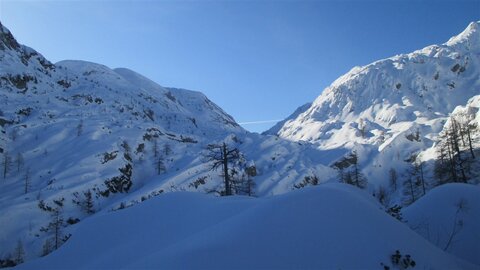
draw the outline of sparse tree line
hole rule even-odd
[[[435,163],[434,170],[435,177],[439,184],[454,182],[460,182],[467,183],[475,176],[472,170],[472,165],[474,166],[476,162],[475,149],[473,145],[473,135],[478,131],[478,127],[476,123],[461,122],[452,117],[449,124],[444,132],[441,133],[439,137],[439,142],[437,146],[437,159]]]
[[[381,185],[375,193],[376,198],[392,213],[397,212],[402,207],[398,205],[390,205],[390,195],[400,189],[402,196],[402,205],[410,205],[426,194],[433,187],[448,183],[475,183],[478,181],[480,165],[476,156],[476,151],[474,139],[474,135],[478,133],[478,124],[466,121],[461,121],[454,117],[451,117],[443,132],[439,134],[438,141],[436,145],[437,153],[436,159],[431,163],[427,163],[421,160],[415,153],[406,161],[408,164],[407,168],[402,175],[399,175],[395,169],[391,168],[389,172],[389,190]],[[419,133],[417,132],[414,137],[419,138]]]
[[[21,240],[18,240],[15,248],[12,254],[9,254],[0,260],[0,268],[13,267],[24,262],[26,253]]]
[[[39,231],[52,235],[47,238],[42,248],[42,252],[41,256],[45,256],[57,249],[70,238],[71,234],[64,234],[64,227],[66,226],[66,222],[63,216],[64,197],[63,198],[53,200],[55,205],[53,207],[46,204],[43,200],[39,201],[39,208],[45,211],[50,213],[50,222],[45,227],[41,227]]]
[[[132,184],[132,173],[134,162],[131,148],[127,141],[123,141],[120,146],[121,154],[126,162],[125,166],[119,169],[121,175],[106,180],[105,183],[107,190],[102,190],[96,186],[92,189],[81,192],[76,192],[72,193],[72,203],[78,206],[84,212],[88,215],[96,213],[94,197],[103,196],[107,191],[111,193],[122,192],[128,192]],[[42,247],[41,256],[44,256],[59,248],[71,236],[64,233],[64,227],[80,222],[78,218],[69,217],[68,220],[64,218],[63,209],[65,202],[64,198],[55,199],[48,203],[40,199],[40,191],[37,196],[39,209],[44,212],[48,213],[50,217],[47,225],[41,227],[39,233],[46,235],[46,239]],[[23,172],[22,179],[24,183],[23,192],[26,194],[30,192],[32,180],[30,168],[24,165],[26,162],[21,152],[14,157],[7,151],[2,148],[1,175],[5,182],[9,176],[18,175]],[[164,173],[166,169],[164,166],[164,158],[173,153],[172,147],[167,143],[159,147],[155,139],[153,152],[155,157],[153,164],[158,174]],[[0,259],[0,267],[11,267],[23,262],[25,255],[25,251],[23,248],[23,244],[19,239],[18,246],[12,254]],[[104,164],[111,160],[115,159],[120,151],[112,151],[114,152],[101,155],[103,158],[100,163]],[[136,149],[135,154],[141,156],[137,162],[142,162],[142,156],[146,153],[145,144],[139,144]],[[83,131],[83,120],[77,127],[77,136],[81,136]],[[162,190],[154,195],[160,194],[164,191]]]
[[[414,153],[407,161],[407,168],[400,174],[392,167],[388,173],[389,183],[387,188],[384,186],[379,186],[373,194],[384,207],[389,214],[401,220],[401,210],[402,206],[410,205],[426,194],[428,190],[436,186],[451,182],[470,183],[478,178],[478,173],[480,166],[476,157],[476,151],[474,139],[474,135],[479,133],[477,124],[466,121],[462,122],[453,117],[449,119],[449,123],[439,137],[436,145],[437,153],[437,157],[433,163],[427,163],[421,160],[421,158]],[[368,182],[365,176],[359,168],[359,156],[356,151],[352,152],[333,164],[332,167],[337,170],[338,178],[338,182],[349,184],[364,189],[368,186]],[[307,185],[314,185],[318,182],[311,177],[306,177],[303,181],[294,185],[295,188],[301,188]],[[392,204],[391,195],[400,191],[401,197],[399,204]],[[415,133],[409,135],[407,139],[414,141],[420,141],[420,133],[418,129]],[[361,126],[364,127],[363,122]]]
[[[15,156],[15,158],[12,157],[8,151],[5,151],[3,155],[3,159],[1,164],[2,168],[2,174],[4,182],[5,182],[8,176],[12,174],[16,176],[21,175],[20,178],[23,183],[23,191],[25,195],[30,191],[31,185],[31,175],[30,168],[25,165],[25,160],[22,153],[18,152]]]
[[[358,155],[356,151],[351,151],[353,152],[334,163],[332,167],[336,169],[338,174],[338,178],[339,182],[349,184],[357,187],[363,189],[367,188],[368,181],[364,174],[361,171],[359,167],[359,159]]]

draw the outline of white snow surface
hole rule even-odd
[[[411,228],[440,248],[468,261],[480,266],[480,187],[464,184],[457,183],[453,184],[447,184],[434,189],[419,200],[419,201],[405,209],[404,213],[404,217]],[[464,207],[459,209],[460,204]]]
[[[105,213],[92,217],[75,227],[73,237],[59,250],[46,257],[19,266],[18,269],[221,269],[376,269],[382,264],[391,265],[390,256],[398,249],[402,255],[410,254],[418,269],[475,269],[475,266],[460,260],[438,249],[397,220],[387,215],[372,198],[355,188],[341,184],[327,184],[268,198],[257,198],[239,197],[219,198],[193,193],[171,193],[158,197],[136,206],[111,213]]]

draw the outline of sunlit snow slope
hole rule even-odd
[[[448,115],[457,105],[465,105],[468,99],[480,93],[480,22],[472,22],[463,32],[441,45],[433,45],[409,54],[401,55],[375,62],[366,66],[354,68],[327,87],[306,111],[294,119],[286,122],[278,132],[279,136],[293,140],[301,140],[318,143],[324,149],[346,145],[350,146],[355,143],[380,144],[400,131],[411,127],[396,128],[401,122],[412,122],[420,124]],[[344,136],[346,132],[354,134],[346,140]],[[365,127],[365,136],[361,136],[360,130]]]

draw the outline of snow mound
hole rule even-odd
[[[457,256],[480,266],[480,187],[466,184],[455,183],[443,185],[434,189],[404,211],[404,216],[410,226],[421,235],[440,248]]]
[[[390,256],[398,249],[402,255],[410,254],[419,269],[469,269],[474,267],[447,254],[426,241],[403,224],[387,215],[369,196],[352,187],[339,184],[329,184],[283,195],[264,199],[236,197],[217,198],[191,193],[170,193],[124,210],[95,216],[80,224],[69,241],[57,251],[45,257],[20,265],[18,269],[220,269],[353,269],[378,269],[382,264],[391,265]]]

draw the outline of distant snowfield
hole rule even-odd
[[[381,263],[391,266],[390,256],[398,249],[403,256],[409,254],[416,264],[415,269],[479,269],[474,265],[470,264],[440,250],[402,223],[386,214],[371,196],[353,187],[341,184],[326,184],[267,198],[229,197],[214,197],[202,194],[185,192],[169,193],[123,210],[96,215],[77,225],[70,240],[60,249],[45,257],[19,265],[18,269],[305,269],[382,269]],[[479,190],[474,191],[479,199]]]

